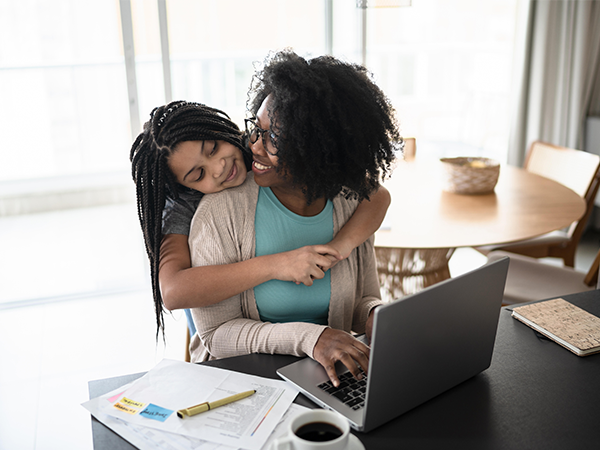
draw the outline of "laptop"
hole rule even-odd
[[[280,377],[294,385],[318,405],[338,412],[347,418],[354,429],[367,432],[416,407],[487,369],[491,362],[508,267],[509,259],[503,258],[455,278],[449,279],[375,309],[368,374],[363,382],[357,382],[339,361],[336,366],[341,383],[341,390],[333,388],[323,367],[311,358],[306,358],[277,370]]]

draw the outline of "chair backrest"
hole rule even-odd
[[[586,201],[586,214],[578,221],[573,223],[568,231],[569,236],[582,233],[593,208],[594,201],[598,190],[600,179],[600,156],[587,152],[566,147],[558,146],[535,140],[531,145],[526,158],[524,166],[526,170],[558,182],[574,191]]]
[[[535,258],[503,251],[493,251],[488,254],[488,262],[496,261],[506,256],[510,257],[509,269],[504,292],[504,304],[522,303],[532,301],[560,297],[564,295],[592,290],[596,288],[596,278],[598,274],[598,263],[600,259],[600,250],[597,254],[587,274],[568,266],[559,266],[542,262]]]
[[[531,145],[524,166],[526,170],[551,179],[560,183],[571,189],[583,198],[585,198],[592,185],[593,181],[598,175],[598,169],[600,166],[600,156],[583,151],[554,145],[535,140]]]
[[[416,138],[412,137],[413,138],[403,138],[404,142],[404,149],[403,151],[404,159],[408,161],[414,159],[416,155]]]

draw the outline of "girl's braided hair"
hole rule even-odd
[[[247,160],[247,153],[244,149],[243,135],[238,127],[224,112],[202,104],[183,101],[176,101],[156,108],[150,113],[150,120],[144,124],[144,128],[134,142],[130,152],[130,160],[132,164],[132,176],[136,186],[137,208],[151,270],[151,280],[156,314],[157,336],[162,329],[164,338],[164,308],[158,278],[160,255],[160,247],[162,239],[162,217],[167,199],[176,200],[180,191],[188,189],[178,184],[167,163],[177,144],[184,141],[215,140],[225,141],[241,149]]]

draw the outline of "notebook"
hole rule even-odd
[[[375,309],[368,374],[364,388],[364,399],[344,403],[344,394],[332,395],[323,388],[329,379],[320,364],[308,357],[279,369],[278,375],[295,386],[312,400],[321,406],[338,412],[347,418],[354,429],[367,432],[420,405],[485,370],[490,366],[508,267],[509,258],[503,258],[462,275],[431,286],[413,295],[404,297]],[[338,362],[337,370],[340,377],[347,377],[345,367]],[[350,376],[348,388],[353,388],[354,379]]]
[[[578,356],[585,356],[600,352],[600,318],[560,298],[557,298],[516,307],[513,309],[512,316],[571,351]]]

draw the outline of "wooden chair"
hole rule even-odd
[[[403,138],[404,142],[404,144],[403,155],[405,160],[412,160],[415,158],[416,154],[416,138]]]
[[[412,294],[421,290],[426,287],[450,277],[447,266],[448,261],[455,249],[444,248],[440,249],[414,249],[375,247],[378,274],[380,283],[382,298],[387,301],[391,301],[406,295]],[[416,138],[404,138],[404,160],[413,160],[416,155]]]
[[[585,200],[587,206],[584,216],[564,230],[559,230],[534,238],[509,244],[485,246],[475,248],[486,256],[490,251],[502,250],[535,258],[550,257],[562,258],[566,266],[574,267],[576,249],[592,211],[600,180],[600,156],[587,152],[537,141],[532,143],[526,158],[524,168],[531,172],[554,180],[573,190]]]
[[[569,294],[587,291],[600,287],[599,279],[600,251],[599,250],[587,274],[576,270],[570,267],[562,267],[545,263],[533,258],[517,254],[501,251],[496,251],[488,253],[488,261],[492,262],[506,256],[510,258],[508,274],[504,294],[503,304],[507,305],[545,299],[554,298]]]

